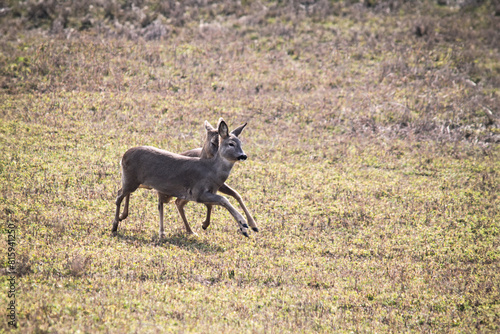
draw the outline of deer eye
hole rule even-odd
[[[235,146],[234,143],[229,143],[230,148],[231,147],[234,147]]]

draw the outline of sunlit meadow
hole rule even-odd
[[[500,320],[500,203],[499,194],[500,9],[494,1],[354,1],[229,1],[87,0],[81,1],[0,1],[0,189],[1,255],[0,332],[39,333],[94,332],[129,333],[193,332],[198,333],[437,332],[498,332]],[[132,194],[129,218],[120,223],[117,237],[111,235],[115,198],[120,185],[119,159],[129,147],[148,144],[178,153],[202,145],[205,119],[214,124],[222,116],[231,128],[249,122],[241,136],[249,160],[235,164],[227,183],[241,194],[261,230],[245,238],[227,211],[216,207],[208,230],[201,229],[206,206],[190,202],[185,209],[196,236],[187,236],[173,204],[165,205],[166,239],[159,240],[156,193],[141,189]],[[8,304],[15,300],[17,328],[10,325]],[[14,248],[15,275],[11,275],[9,246]],[[15,299],[8,295],[10,277],[15,279]],[[16,243],[9,245],[10,226],[15,230]]]

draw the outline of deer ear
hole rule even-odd
[[[212,131],[216,129],[209,123],[209,122],[205,120],[205,121],[204,125],[207,131]]]
[[[224,120],[221,119],[219,122],[218,129],[219,136],[223,139],[227,138],[229,135],[228,131],[228,127]]]
[[[242,130],[244,129],[247,124],[248,123],[246,123],[242,125],[233,130],[231,133],[232,134],[237,137],[241,134]]]

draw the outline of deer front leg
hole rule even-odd
[[[230,196],[231,196],[236,199],[243,210],[247,218],[248,224],[252,229],[253,231],[258,232],[259,232],[259,230],[255,221],[246,207],[241,197],[238,192],[230,187],[226,184],[225,184],[221,187],[220,187],[218,191],[219,191]]]
[[[162,239],[165,237],[164,227],[163,220],[163,203],[161,194],[158,194],[158,202],[159,220],[159,238]]]
[[[182,219],[185,225],[186,230],[188,234],[197,235],[197,234],[192,231],[188,222],[185,215],[184,208],[184,207],[189,201],[178,198],[177,198],[175,202],[178,212]]]
[[[205,192],[199,197],[198,202],[211,205],[218,205],[222,206],[227,209],[230,213],[235,219],[241,232],[244,236],[249,237],[248,232],[248,226],[245,220],[241,214],[235,209],[225,197],[213,193]]]
[[[165,238],[164,225],[163,223],[164,217],[163,203],[167,203],[170,201],[172,197],[166,195],[159,192],[158,193],[158,200],[159,220],[159,238],[161,239]]]

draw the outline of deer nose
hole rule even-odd
[[[243,155],[245,154],[241,155],[238,157],[238,160],[246,160],[247,159],[247,155]]]

